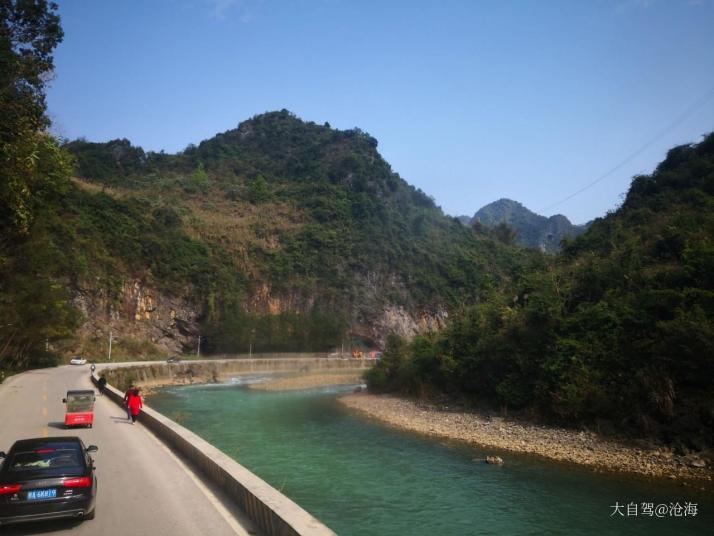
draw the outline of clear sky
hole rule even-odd
[[[65,38],[55,54],[56,75],[48,94],[49,110],[58,135],[100,141],[124,137],[147,150],[175,152],[230,128],[258,113],[286,108],[302,118],[342,129],[358,127],[378,139],[380,153],[404,179],[425,191],[450,215],[473,214],[479,207],[502,197],[514,198],[541,215],[564,214],[579,224],[616,208],[634,175],[651,171],[673,145],[698,141],[714,128],[714,0],[534,0],[530,1],[372,0],[59,0]],[[627,161],[588,190],[556,206],[552,206]]]

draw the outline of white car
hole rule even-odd
[[[87,363],[87,360],[78,356],[76,356],[70,360],[70,364],[75,365],[83,365]]]

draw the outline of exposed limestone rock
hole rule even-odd
[[[314,297],[307,297],[300,293],[295,293],[275,294],[268,283],[260,283],[255,286],[248,301],[249,311],[274,315],[289,311],[300,312],[308,311],[314,306]]]
[[[428,314],[424,312],[416,318],[412,315],[401,306],[388,305],[383,308],[379,317],[375,321],[372,329],[374,338],[383,346],[386,341],[386,336],[390,333],[394,333],[409,338],[418,334],[441,329],[445,325],[448,315],[445,310],[441,310],[434,314]]]
[[[81,339],[98,341],[107,339],[110,330],[118,340],[150,341],[160,351],[171,353],[194,351],[199,330],[197,319],[202,313],[201,304],[193,302],[188,296],[168,296],[138,279],[124,280],[115,295],[104,288],[93,287],[90,281],[74,290],[73,304],[81,311],[86,319],[78,334]],[[448,314],[444,308],[436,308],[432,311],[415,312],[404,306],[386,302],[386,288],[394,295],[408,296],[403,284],[393,276],[384,276],[372,271],[363,275],[367,291],[353,305],[358,312],[350,329],[351,335],[383,348],[388,334],[393,333],[409,338],[418,334],[441,329],[445,324]],[[275,293],[268,283],[259,283],[253,289],[245,303],[247,310],[254,313],[275,315],[285,312],[308,312],[314,305],[315,297],[298,292]]]
[[[139,280],[124,281],[117,296],[111,296],[105,289],[83,286],[75,289],[72,303],[84,314],[85,322],[78,332],[79,336],[90,340],[107,338],[110,330],[118,341],[128,337],[141,341],[149,341],[155,345],[159,351],[178,352],[194,347],[198,329],[196,319],[200,313],[200,308],[185,297],[174,297],[164,295]]]

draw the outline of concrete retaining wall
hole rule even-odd
[[[334,532],[298,505],[212,445],[177,423],[150,408],[145,406],[139,416],[139,421],[161,439],[174,451],[203,473],[204,477],[228,495],[267,535],[286,536],[320,536],[334,535]],[[124,408],[123,393],[112,386],[107,384],[105,394],[113,401]],[[102,369],[102,373],[109,377],[112,370]],[[97,382],[97,371],[92,376],[93,383]]]
[[[285,372],[324,373],[336,373],[354,370],[366,370],[373,365],[374,361],[362,359],[315,358],[290,357],[289,358],[227,359],[204,361],[186,361],[176,364],[169,364],[158,362],[143,364],[130,364],[113,366],[109,369],[103,368],[101,372],[105,375],[109,383],[124,391],[131,383],[153,386],[162,384],[201,383],[215,382],[237,374]]]

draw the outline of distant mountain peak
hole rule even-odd
[[[554,253],[560,251],[560,244],[565,237],[574,237],[580,234],[586,229],[587,225],[573,225],[566,216],[559,214],[549,217],[536,214],[517,201],[506,198],[502,198],[479,209],[469,223],[479,222],[488,227],[494,227],[501,223],[505,223],[517,231],[516,240],[524,246],[536,248],[549,253]]]

